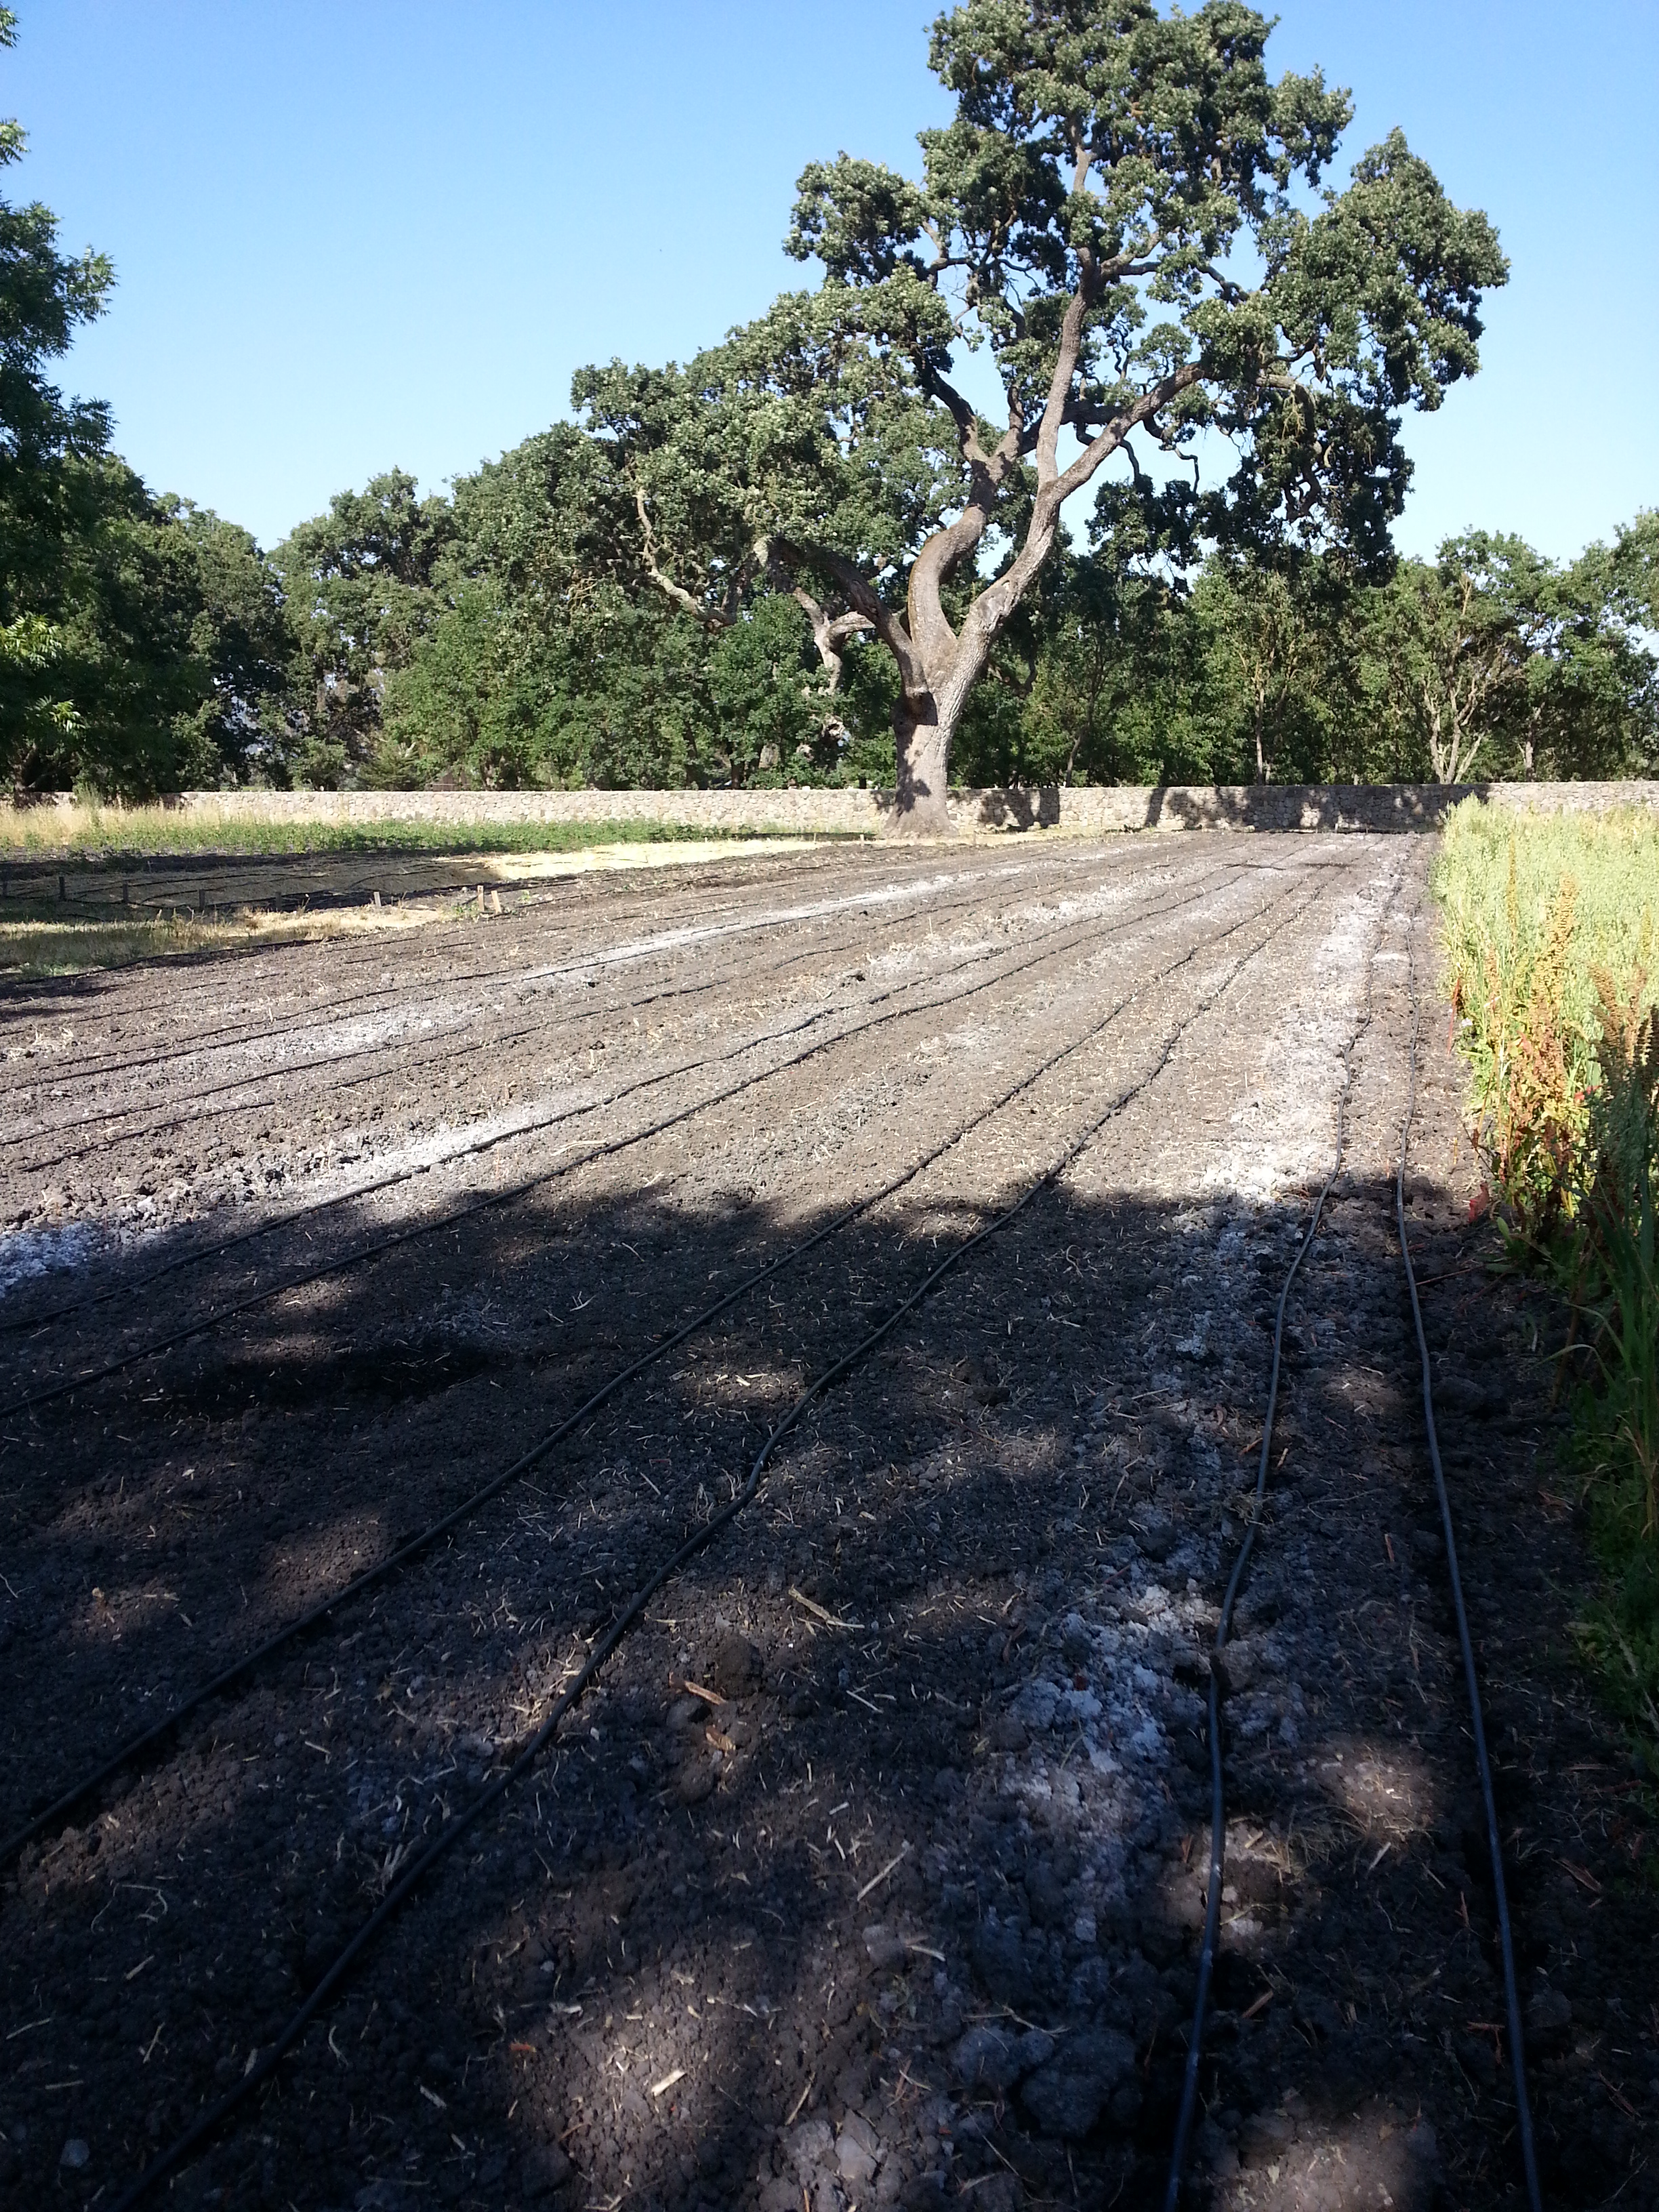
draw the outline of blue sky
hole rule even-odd
[[[843,148],[913,168],[915,131],[945,112],[926,63],[927,10],[895,0],[20,0],[20,46],[0,60],[0,110],[24,122],[32,152],[5,187],[57,210],[65,246],[107,250],[120,277],[112,309],[64,364],[67,386],[112,402],[118,447],[158,490],[179,490],[247,525],[268,544],[341,488],[398,463],[433,489],[562,414],[573,368],[588,359],[684,357],[805,276],[781,251],[795,178],[805,161]],[[1528,0],[1286,0],[1268,53],[1276,69],[1320,63],[1357,98],[1351,155],[1400,123],[1455,198],[1492,215],[1513,265],[1510,287],[1490,301],[1482,374],[1407,433],[1418,473],[1399,542],[1417,552],[1470,523],[1514,531],[1562,557],[1659,497],[1659,9],[1651,0],[1584,0],[1571,11]]]

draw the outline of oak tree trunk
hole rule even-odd
[[[896,783],[894,835],[949,836],[947,779],[951,742],[974,686],[985,671],[994,641],[1053,550],[1064,501],[1085,484],[1133,429],[1167,406],[1200,377],[1195,362],[1174,369],[1085,441],[1083,451],[1062,470],[1056,448],[1080,360],[1087,309],[1097,285],[1092,272],[1065,308],[1058,356],[1041,420],[1028,442],[1023,408],[1012,399],[1009,428],[990,453],[981,446],[978,421],[967,401],[934,373],[929,388],[955,418],[972,486],[963,510],[923,544],[910,570],[903,615],[884,604],[855,565],[825,548],[805,549],[782,538],[769,541],[769,560],[816,566],[834,578],[852,605],[848,621],[875,631],[897,662],[902,689],[894,713]],[[952,574],[971,568],[1005,489],[1026,453],[1034,456],[1036,488],[1022,545],[1008,565],[975,595],[958,631],[945,614],[941,590]]]
[[[947,836],[952,834],[947,803],[948,753],[957,715],[943,716],[935,700],[918,702],[902,697],[894,712],[896,769],[896,811],[892,826],[894,834],[917,836]]]

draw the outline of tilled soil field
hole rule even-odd
[[[1188,2037],[1210,1831],[1204,1700],[1220,1596],[1250,1508],[1278,1294],[1321,1184],[1339,1167],[1322,1228],[1292,1287],[1268,1502],[1225,1662],[1226,1877],[1188,2201],[1230,2207],[1488,2205],[1522,2201],[1490,1869],[1394,1215],[1394,1173],[1418,1055],[1405,1189],[1498,1784],[1546,2196],[1556,2204],[1659,2203],[1659,1916],[1633,1773],[1574,1671],[1570,1628],[1589,1575],[1558,1462],[1545,1301],[1490,1270],[1437,980],[1421,840],[1212,836],[1091,848],[830,851],[560,884],[464,925],[84,979],[6,1002],[0,1261],[0,1828],[15,1835],[121,1747],[360,1575],[371,1578],[47,1821],[0,1869],[0,2190],[15,2204],[117,2205],[202,2114],[246,2091],[143,2201],[358,2212],[481,2208],[1140,2205],[1160,2202]],[[663,1563],[714,1522],[532,1758],[559,1698]],[[774,1425],[861,1345],[788,1428],[732,1518]],[[343,1947],[393,1905],[337,1978]]]

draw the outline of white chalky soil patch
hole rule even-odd
[[[1230,1117],[1231,1135],[1216,1143],[1200,1188],[1262,1205],[1316,1176],[1321,1181],[1329,1164],[1337,1099],[1343,1087],[1342,1053],[1361,1016],[1370,951],[1396,884],[1392,869],[1355,890],[1340,902],[1335,921],[1300,975],[1285,1011],[1260,1046],[1258,1079]]]

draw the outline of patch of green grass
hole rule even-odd
[[[73,807],[0,807],[0,852],[22,861],[89,857],[406,853],[416,854],[562,853],[618,843],[747,842],[778,833],[760,829],[728,829],[653,820],[480,823],[457,820],[397,819],[361,823],[244,817],[207,808],[184,810],[157,805],[119,809],[78,804]],[[866,832],[814,832],[825,839],[862,841]]]

